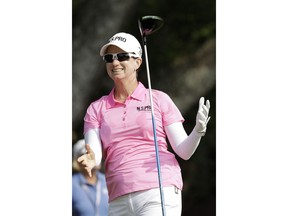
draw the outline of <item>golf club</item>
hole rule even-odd
[[[138,24],[142,38],[143,42],[146,64],[147,75],[148,85],[150,100],[151,113],[153,129],[154,140],[156,155],[157,167],[159,184],[161,201],[162,213],[163,216],[166,216],[165,205],[163,189],[162,184],[161,170],[160,163],[158,148],[158,145],[156,131],[156,125],[154,117],[154,110],[152,93],[151,86],[150,75],[148,58],[146,40],[146,36],[151,34],[158,30],[162,27],[164,23],[163,19],[157,16],[143,16],[138,20]]]

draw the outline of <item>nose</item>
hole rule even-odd
[[[114,57],[112,64],[114,65],[118,65],[119,64],[119,60],[115,58]]]

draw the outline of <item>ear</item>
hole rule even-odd
[[[139,67],[140,67],[142,63],[142,58],[137,58],[135,62],[136,62],[137,67],[136,69],[137,71]]]

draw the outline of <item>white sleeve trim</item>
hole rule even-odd
[[[96,166],[99,166],[101,164],[102,158],[102,146],[100,136],[99,128],[94,128],[96,129],[91,129],[87,131],[84,135],[86,145],[87,144],[89,144],[95,155]]]

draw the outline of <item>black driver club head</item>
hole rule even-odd
[[[150,16],[144,16],[140,18],[139,17],[138,24],[142,37],[144,37],[153,33],[158,30],[163,26],[164,22],[164,21],[161,17],[157,16],[153,16],[149,15]]]

